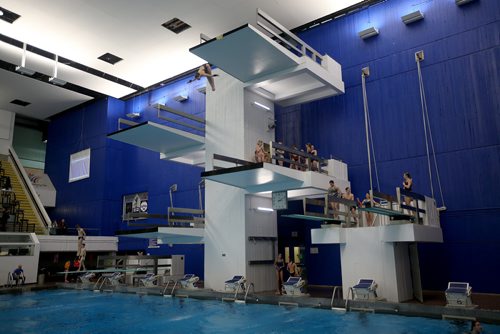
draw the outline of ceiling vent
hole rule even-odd
[[[176,34],[178,34],[191,27],[190,25],[181,20],[177,18],[174,18],[162,24],[162,26]]]
[[[31,104],[30,102],[25,101],[17,99],[10,101],[10,103],[24,107],[25,107]]]
[[[5,21],[9,23],[12,23],[18,19],[21,16],[17,14],[2,7],[0,7],[0,19]]]
[[[110,53],[106,53],[97,58],[103,61],[113,65],[122,60],[124,59]]]

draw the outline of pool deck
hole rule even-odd
[[[446,307],[444,292],[430,291],[424,291],[424,304],[414,301],[399,303],[380,301],[373,302],[349,300],[347,306],[349,311],[358,311],[411,316],[418,316],[435,318],[462,319],[468,320],[475,319],[489,323],[500,324],[500,295],[492,294],[472,294],[472,300],[477,306],[473,308],[457,307]],[[332,287],[309,287],[309,295],[301,296],[276,295],[274,291],[270,292],[249,293],[245,303],[258,304],[268,304],[329,309],[333,308],[335,312],[346,312],[346,300],[335,298],[332,305],[331,301]],[[189,298],[209,300],[223,300],[229,302],[234,302],[234,293],[222,292],[202,288],[193,290],[183,289],[176,289],[173,297],[180,298]],[[19,293],[38,290],[56,288],[87,290],[94,291],[94,284],[58,283],[50,283],[42,285],[30,285],[8,288],[0,288],[0,293]],[[151,288],[121,285],[115,287],[107,286],[103,288],[102,292],[115,292],[154,295],[161,296],[163,292],[163,287],[149,287]],[[239,302],[243,302],[244,295],[240,293],[238,297]]]

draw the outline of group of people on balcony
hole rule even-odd
[[[289,152],[289,168],[304,171],[308,170],[315,171],[319,171],[319,160],[315,160],[314,158],[310,158],[310,164],[307,168],[308,162],[308,158],[307,158],[292,151],[293,152]],[[255,148],[254,157],[255,162],[266,162],[270,163],[272,159],[272,156],[267,147],[267,150],[264,143],[262,140],[258,140]],[[299,150],[297,146],[295,145],[292,146],[292,150],[301,152],[310,155],[314,156],[318,156],[318,152],[316,148],[310,143],[305,144],[305,152],[303,148]],[[284,149],[276,148],[275,153],[276,159],[276,163],[281,166],[284,166],[285,153]],[[282,145],[282,142],[278,142],[278,144]]]

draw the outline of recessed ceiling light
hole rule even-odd
[[[2,7],[0,7],[0,19],[5,21],[9,23],[13,23],[15,21],[19,18],[20,18],[20,15],[17,14]]]
[[[122,60],[124,60],[123,59],[117,56],[110,53],[106,53],[97,58],[99,59],[106,62],[111,64],[113,65]]]
[[[10,103],[21,106],[25,107],[31,104],[30,102],[25,101],[17,99],[10,101]]]
[[[171,31],[177,34],[178,34],[185,30],[190,28],[191,26],[183,21],[177,18],[174,18],[162,24],[162,26]]]

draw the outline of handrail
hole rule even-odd
[[[197,126],[182,121],[167,117],[161,115],[161,110],[165,111],[178,116],[197,122],[201,124],[201,126],[205,126],[206,120],[200,117],[174,109],[165,105],[159,104],[161,103],[157,103],[152,105],[152,107],[157,109],[157,118],[173,123],[196,130],[196,131],[205,132],[205,128]]]
[[[34,194],[37,194],[24,168],[22,168],[22,165],[15,151],[12,147],[9,147],[10,156],[16,169],[19,174],[22,181],[32,201],[40,219],[44,226],[45,230],[45,234],[48,234],[48,230],[51,223],[50,217],[48,215],[38,195],[34,197]]]
[[[353,293],[354,295],[353,288],[351,287],[349,287],[348,293],[346,298],[345,307],[346,311],[350,310],[348,308],[349,297],[349,293],[351,294],[351,298],[355,299],[354,298],[354,297]]]
[[[128,125],[130,126],[134,126],[139,124],[140,123],[129,120],[121,118],[118,118],[118,131],[121,130],[122,130],[121,125],[122,124]]]
[[[251,286],[253,290],[253,294],[255,294],[255,290],[254,283],[249,283],[246,289],[245,296],[244,295],[244,300],[246,303],[247,296],[250,290],[250,288]]]
[[[213,154],[213,159],[236,164],[237,165],[241,165],[245,166],[254,164],[253,162],[249,162],[249,161],[239,159],[226,156],[218,154]]]
[[[162,294],[163,295],[165,296],[165,293],[168,288],[170,284],[171,283],[175,283],[175,281],[171,279],[167,281],[167,283],[164,288]],[[172,289],[170,296],[174,295],[173,294],[173,291]]]
[[[273,19],[270,16],[260,9],[257,9],[257,21],[260,16],[262,18],[270,24],[281,31],[296,42],[301,45],[300,51],[302,55],[308,56],[316,62],[317,62],[317,57],[322,63],[323,56],[297,36]],[[279,35],[275,33],[270,32],[275,36],[281,39]],[[311,53],[312,57],[308,55],[308,51]],[[266,28],[267,32],[271,29]],[[288,41],[287,44],[291,44]]]
[[[272,154],[272,159],[279,161],[283,161],[295,165],[299,167],[304,167],[311,172],[313,169],[313,162],[317,162],[317,172],[322,173],[323,171],[322,166],[326,166],[328,159],[323,158],[297,149],[291,148],[279,143],[271,141],[269,144],[271,154],[275,150],[275,154]],[[299,158],[299,160],[295,161],[285,158],[284,155],[286,153],[293,154]],[[300,157],[307,159],[305,165],[300,162]],[[282,153],[277,154],[278,149]]]
[[[333,307],[333,303],[335,295],[337,291],[341,291],[342,290],[342,286],[334,286],[333,292],[331,300],[331,305],[329,306]]]

